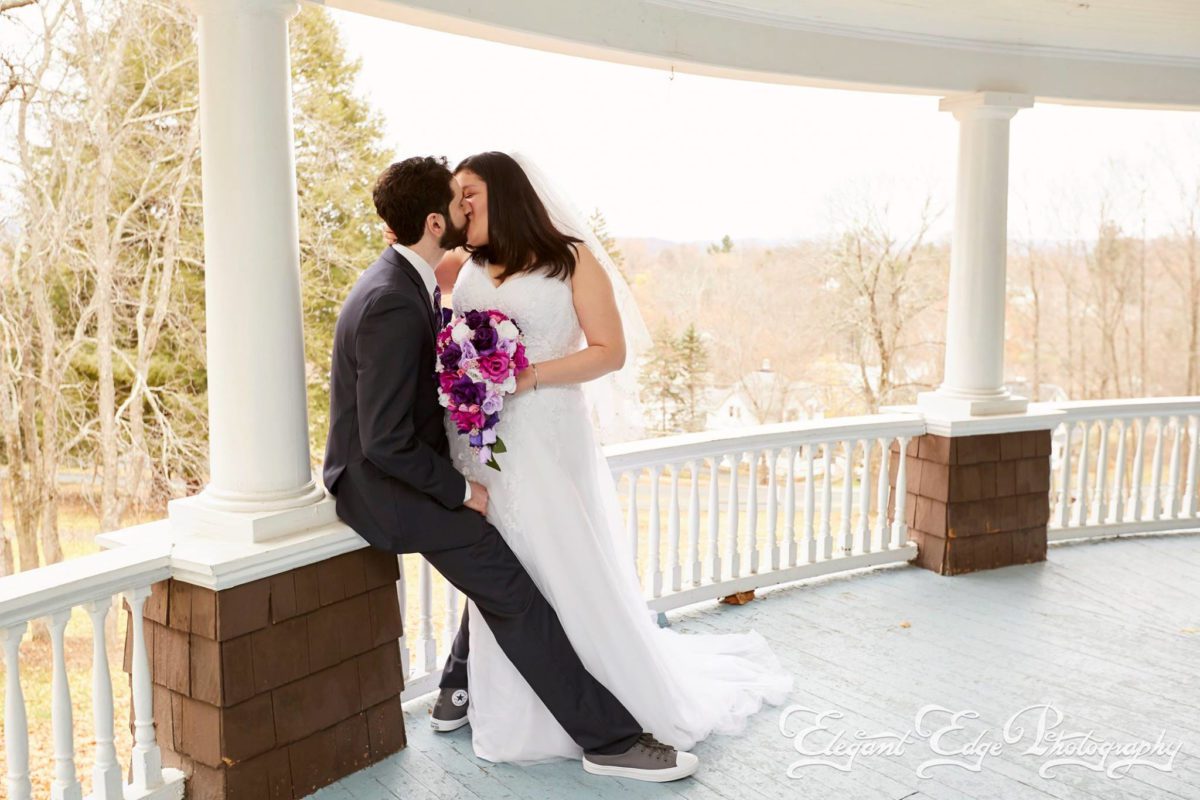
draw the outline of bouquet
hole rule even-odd
[[[495,455],[506,451],[503,441],[495,434],[505,395],[516,391],[516,374],[529,366],[519,328],[508,316],[496,310],[473,310],[460,315],[451,315],[447,308],[443,313],[448,319],[436,338],[439,403],[447,409],[460,434],[466,436],[480,463],[500,471]]]

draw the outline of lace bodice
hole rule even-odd
[[[454,286],[452,303],[455,314],[460,314],[470,310],[499,310],[512,318],[521,331],[528,359],[534,363],[563,357],[579,349],[582,342],[582,331],[574,308],[571,281],[550,277],[541,272],[525,272],[510,277],[497,288],[486,268],[469,259],[463,266]]]

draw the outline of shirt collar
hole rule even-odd
[[[432,302],[434,290],[437,286],[437,279],[433,268],[419,254],[407,247],[398,243],[391,244],[393,249],[408,260],[418,272],[424,284]]]

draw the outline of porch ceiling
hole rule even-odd
[[[1200,4],[1189,0],[996,0],[966,4],[956,0],[689,0],[323,0],[327,5],[463,35],[575,55],[723,77],[874,91],[939,94],[992,90],[1030,93],[1043,102],[1200,110]]]

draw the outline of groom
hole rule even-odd
[[[503,651],[563,728],[584,751],[584,766],[589,772],[658,782],[684,777],[696,771],[695,757],[658,743],[604,686],[589,674],[570,643],[557,616],[497,530],[485,518],[487,489],[467,480],[452,467],[435,380],[435,335],[440,323],[440,295],[432,268],[448,250],[466,243],[460,187],[442,159],[416,157],[390,165],[379,178],[372,194],[377,211],[398,239],[359,278],[344,303],[335,328],[330,387],[330,424],[323,473],[326,489],[335,496],[338,516],[374,547],[396,553],[420,552],[448,581],[474,601]]]

